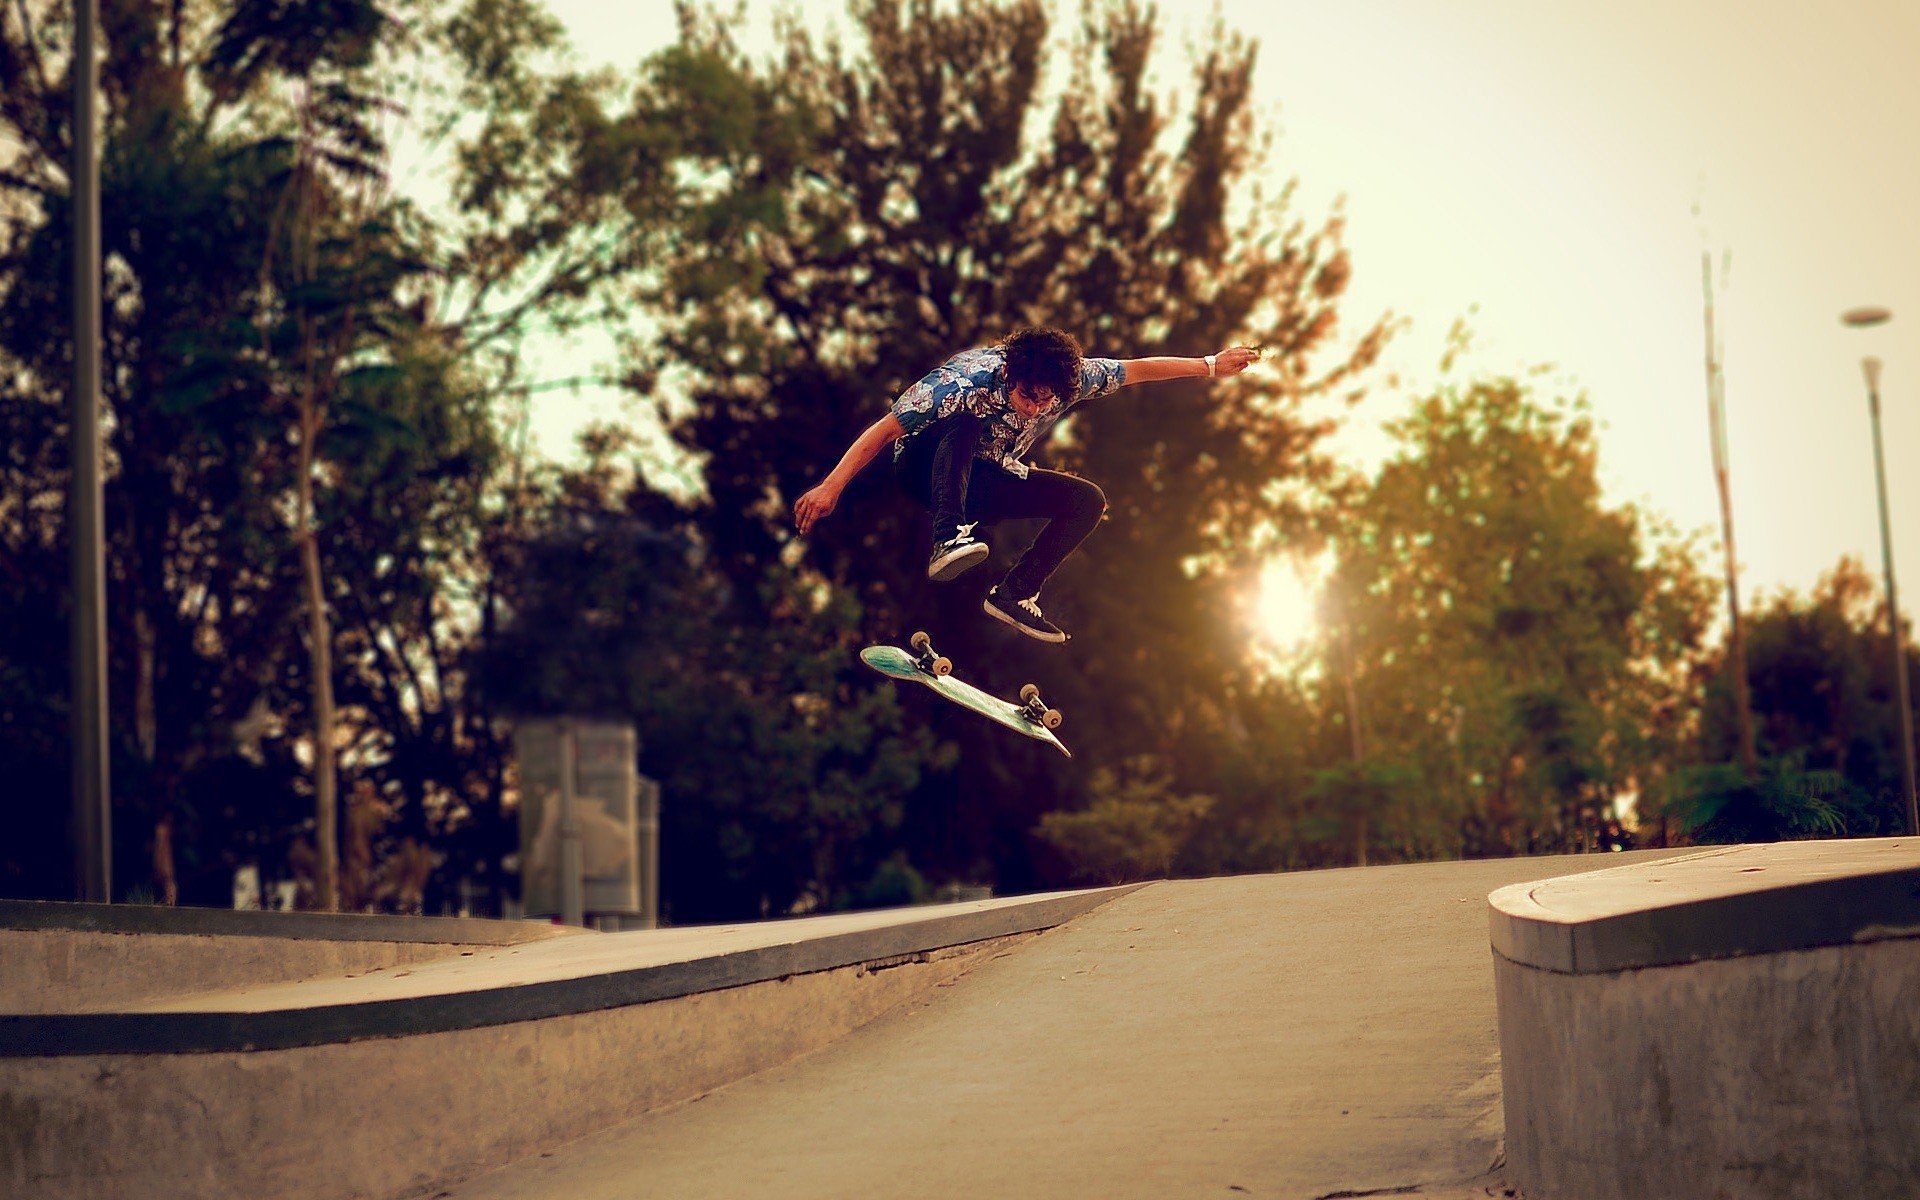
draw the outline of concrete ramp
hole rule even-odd
[[[370,967],[344,975],[163,996],[142,1002],[0,1015],[0,1194],[9,1197],[193,1197],[249,1195],[320,1199],[411,1196],[645,1112],[675,1104],[819,1049],[1041,931],[1066,922],[1125,892],[1118,889],[731,926],[569,936],[442,951],[431,960]]]
[[[335,977],[257,982],[141,1001],[0,1015],[0,1197],[270,1196],[320,1200],[643,1200],[647,1198],[1216,1197],[1602,1200],[1606,1197],[1911,1197],[1920,1165],[1920,838],[1879,840],[1432,864],[1150,884],[1142,887],[719,928],[535,937],[474,928],[437,943],[406,931],[433,961],[368,965]]]
[[[1044,935],[810,1056],[447,1190],[448,1200],[648,1200],[652,1198],[752,1197],[767,1200],[886,1200],[928,1197],[1281,1200],[1390,1196],[1480,1200],[1507,1194],[1496,1166],[1501,1153],[1499,1041],[1488,937],[1487,894],[1508,884],[1654,858],[1665,853],[1447,863],[1149,884]]]

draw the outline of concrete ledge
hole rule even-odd
[[[118,1054],[175,1054],[270,1050],[376,1038],[400,1037],[571,1015],[729,988],[1050,928],[1130,889],[1118,889],[740,926],[608,934],[448,963],[430,963],[403,974],[317,981],[224,994],[197,994],[116,1012],[0,1015],[0,1057]],[[651,949],[664,945],[699,947],[704,940],[712,951],[666,961],[648,961]]]
[[[143,906],[0,901],[0,1013],[114,1011],[163,996],[406,967],[459,953],[463,947],[511,946],[584,932],[548,924],[453,918],[259,912]]]
[[[153,934],[422,943],[457,945],[508,945],[576,932],[566,927],[535,922],[452,917],[254,911],[119,904],[101,904],[0,900],[0,929],[31,931],[77,931],[114,934]]]
[[[1920,838],[1735,847],[1503,889],[1489,899],[1499,1021],[1508,1178],[1534,1200],[1625,1200],[1640,1197],[1911,1197],[1920,1171],[1920,891]]]
[[[1920,838],[1890,838],[1729,847],[1500,889],[1490,896],[1490,930],[1494,951],[1519,965],[1565,973],[1595,973],[1920,935]]]
[[[268,1195],[294,1200],[414,1196],[659,1107],[678,1103],[814,1050],[952,980],[977,963],[1131,889],[1109,890],[729,927],[609,934],[497,949],[401,972],[186,998],[119,1014],[59,1014],[8,1019],[0,1070],[0,1196],[29,1197]]]

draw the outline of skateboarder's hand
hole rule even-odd
[[[1215,373],[1217,377],[1227,377],[1239,374],[1246,370],[1251,363],[1261,357],[1260,349],[1252,347],[1235,345],[1222,350],[1215,355]]]
[[[815,523],[834,512],[839,496],[839,491],[824,482],[803,494],[796,502],[794,509],[794,518],[798,531],[803,535],[808,534]]]

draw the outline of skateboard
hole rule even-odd
[[[891,678],[921,682],[948,700],[1036,740],[1048,743],[1071,759],[1071,753],[1052,732],[1063,722],[1061,712],[1046,705],[1034,684],[1024,684],[1017,704],[1004,700],[952,676],[952,660],[936,654],[925,631],[916,631],[909,640],[909,650],[889,645],[870,646],[860,651],[861,661]]]

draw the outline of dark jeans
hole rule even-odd
[[[943,418],[910,438],[894,462],[896,477],[908,494],[933,511],[933,542],[937,544],[955,536],[961,524],[1029,518],[1046,518],[1045,528],[1000,584],[1007,595],[1016,598],[1034,597],[1056,569],[1093,530],[1106,510],[1105,494],[1091,481],[1064,473],[1032,468],[1024,479],[993,462],[975,458],[983,422],[971,414],[959,413]]]

